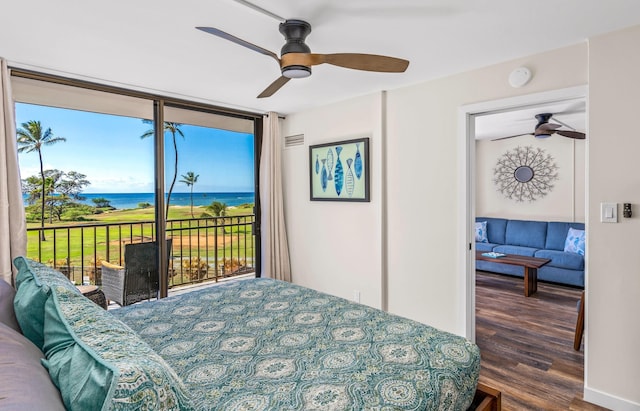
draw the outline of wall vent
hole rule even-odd
[[[297,134],[299,135],[286,136],[285,139],[285,148],[290,147],[302,145],[304,144],[304,134]]]

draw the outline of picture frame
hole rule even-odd
[[[314,145],[309,146],[310,201],[333,201],[370,202],[369,152],[369,137]]]

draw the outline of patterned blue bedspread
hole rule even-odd
[[[480,369],[480,354],[477,346],[463,338],[375,309],[284,282],[267,279],[251,279],[237,281],[157,301],[125,307],[111,312],[134,329],[172,366],[188,387],[196,405],[204,410],[466,410],[472,402]]]

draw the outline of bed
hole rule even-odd
[[[198,409],[395,409],[465,409],[469,407],[475,391],[479,369],[479,348],[464,339],[381,311],[284,282],[266,279],[251,279],[238,281],[155,302],[115,310],[113,314],[131,327],[165,359],[190,387]]]
[[[20,267],[17,301],[30,278],[49,290],[44,303],[44,330],[41,339],[35,338],[46,357],[44,361],[67,409],[142,409],[249,410],[465,410],[476,404],[480,359],[478,347],[464,338],[366,306],[291,284],[271,279],[252,279],[238,280],[168,298],[105,311],[75,291],[50,268],[25,260],[15,264]],[[64,374],[77,368],[92,371],[72,378]],[[87,396],[91,384],[106,386],[101,392]],[[19,312],[21,304],[16,304],[16,315],[21,325],[25,320]],[[34,331],[22,326],[26,337]]]

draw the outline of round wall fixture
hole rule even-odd
[[[530,166],[526,165],[522,165],[522,166],[517,167],[514,172],[514,177],[518,182],[522,183],[526,183],[532,180],[534,176],[534,172],[532,168]]]
[[[512,87],[517,88],[521,87],[525,85],[531,80],[532,74],[530,70],[526,67],[519,67],[512,71],[509,77],[509,83]]]
[[[548,194],[554,188],[554,182],[558,179],[557,166],[550,155],[540,148],[524,147],[518,147],[504,153],[498,160],[495,168],[493,181],[498,191],[503,194],[505,198],[515,200],[519,202],[527,201],[531,202]]]

